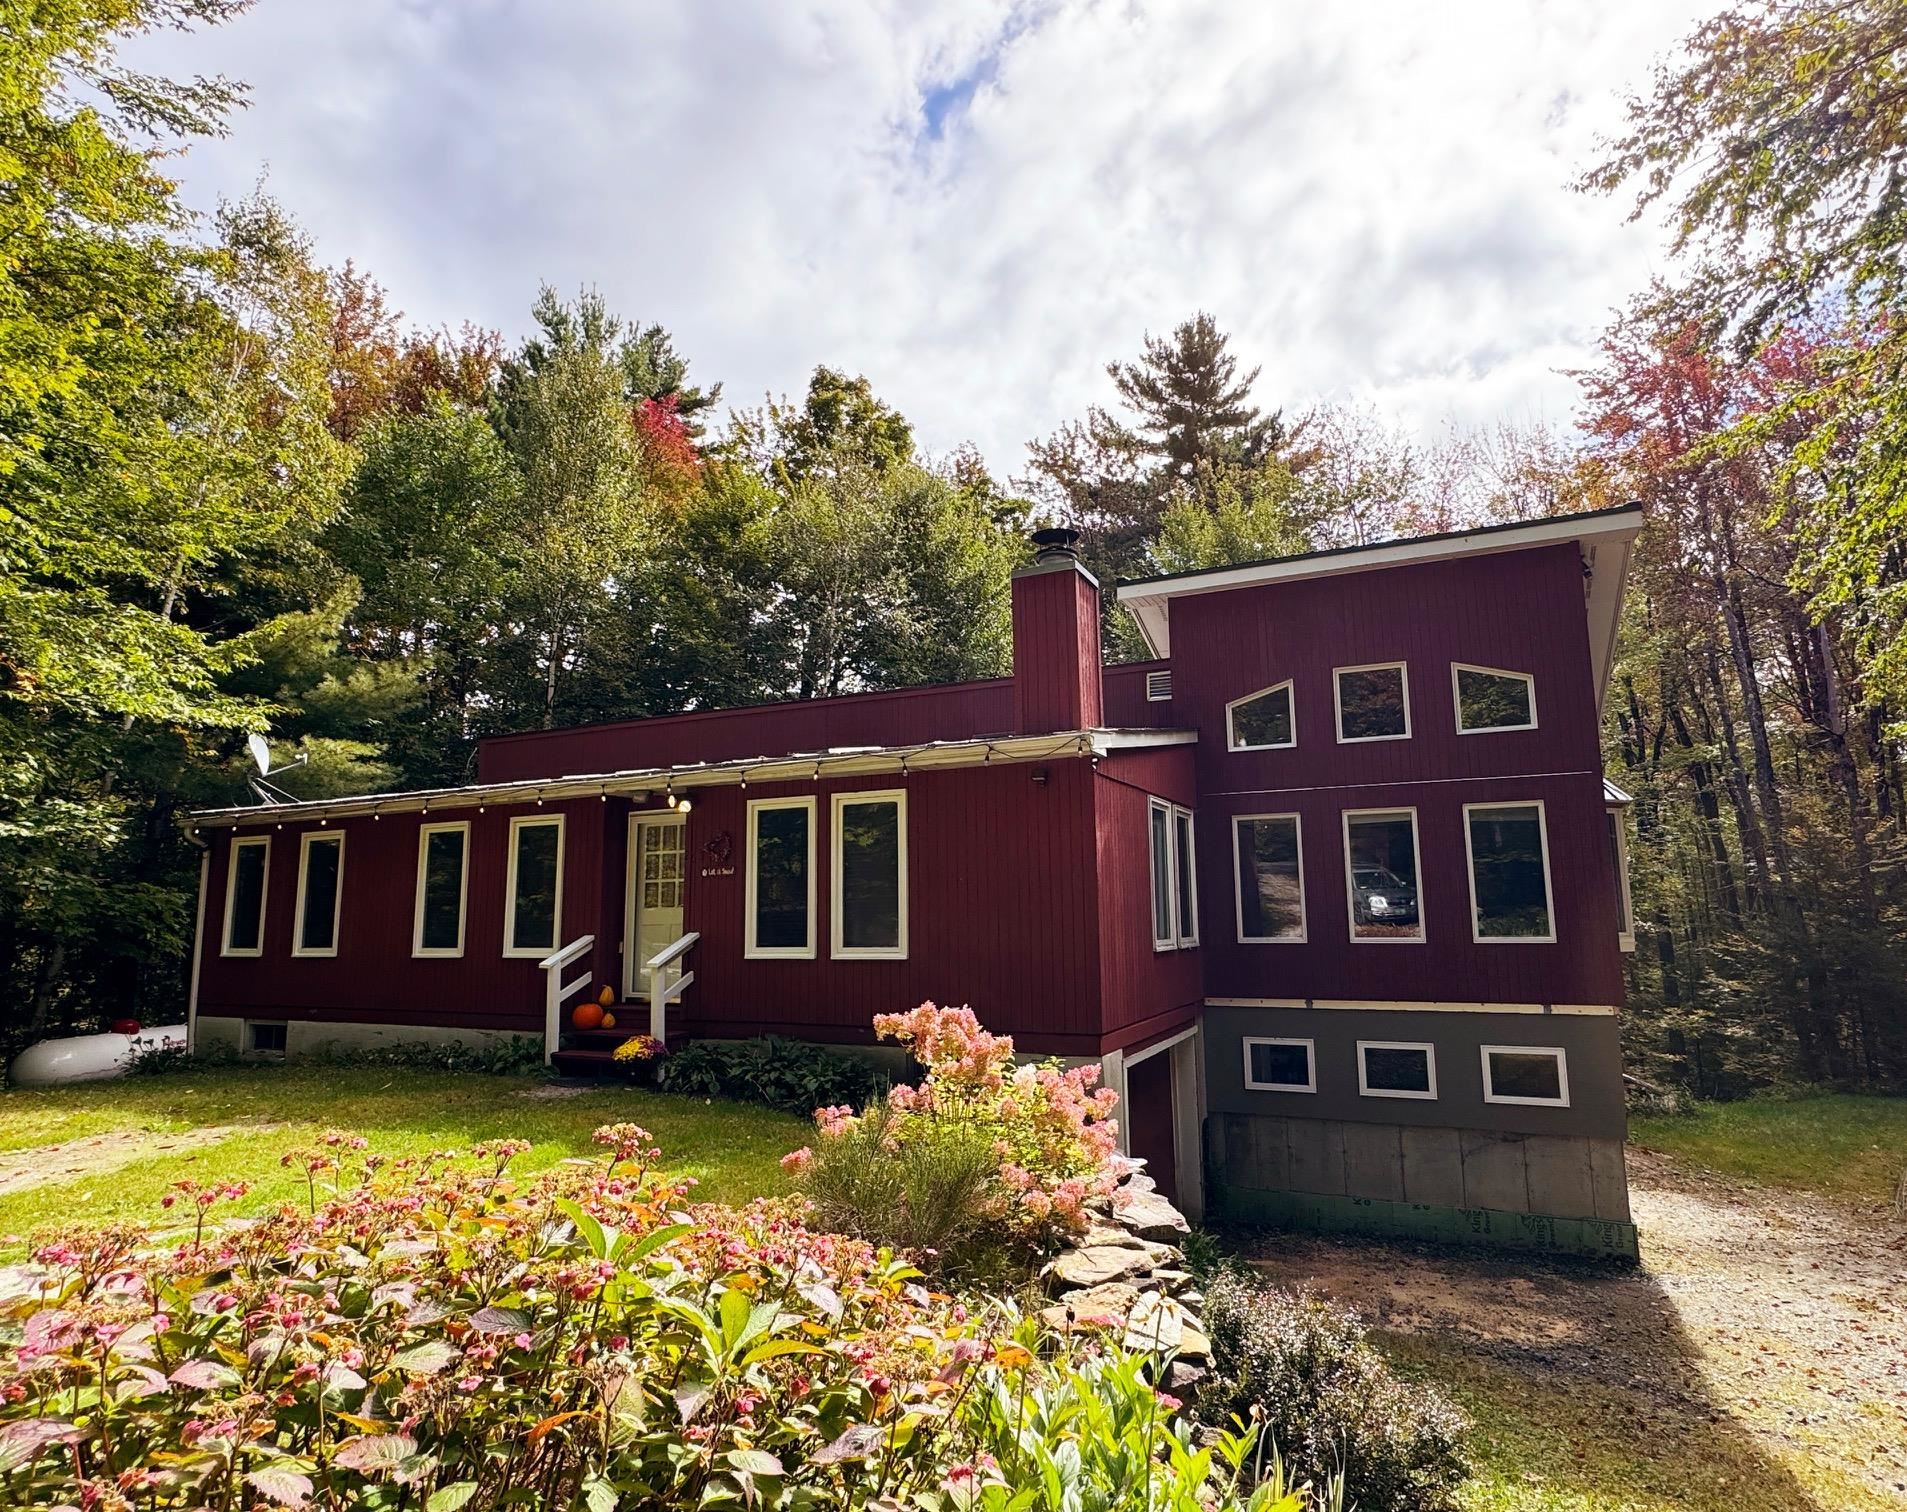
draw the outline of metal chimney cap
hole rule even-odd
[[[1077,560],[1078,556],[1077,544],[1081,533],[1074,529],[1063,527],[1048,527],[1033,531],[1030,539],[1037,549],[1036,560],[1044,561],[1064,558]]]

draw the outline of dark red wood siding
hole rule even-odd
[[[1174,721],[1198,732],[1199,838],[1205,992],[1216,997],[1616,1004],[1623,995],[1614,898],[1605,860],[1600,755],[1580,563],[1572,545],[1181,598],[1172,605]],[[1465,803],[1540,797],[1546,805],[1558,942],[1554,944],[1473,944],[1461,810]],[[1348,808],[1417,807],[1426,940],[1424,944],[1350,943],[1340,814]],[[1301,813],[1308,944],[1243,946],[1236,941],[1230,815],[1257,812]],[[1408,664],[1412,738],[1347,746],[1335,740],[1332,668],[1392,661]],[[1534,731],[1458,735],[1449,670],[1452,661],[1533,673],[1539,721]],[[1235,754],[1226,750],[1225,704],[1288,678],[1293,681],[1297,748]]]
[[[1011,590],[1015,665],[1013,682],[1016,729],[1022,734],[1098,727],[1102,722],[1102,675],[1100,641],[1100,597],[1096,583],[1068,559],[1029,569],[1015,576]]]

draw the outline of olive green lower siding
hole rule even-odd
[[[1220,1219],[1309,1231],[1369,1234],[1448,1243],[1482,1243],[1550,1252],[1604,1257],[1634,1263],[1639,1258],[1635,1225],[1626,1221],[1565,1218],[1357,1198],[1238,1188],[1214,1183],[1207,1190],[1208,1213]]]
[[[1300,1226],[1395,1232],[1424,1237],[1475,1239],[1633,1255],[1635,1246],[1621,1140],[1573,1135],[1546,1135],[1214,1112],[1206,1120],[1206,1142],[1215,1210],[1237,1217],[1281,1217]]]

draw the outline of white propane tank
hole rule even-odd
[[[52,1039],[34,1043],[15,1057],[10,1069],[10,1081],[17,1087],[40,1087],[117,1078],[127,1073],[136,1052],[187,1043],[187,1025],[178,1024],[142,1030],[136,1035],[108,1032]]]

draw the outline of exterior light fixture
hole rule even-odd
[[[677,806],[677,812],[685,816],[691,812],[692,808],[692,803],[687,797],[682,798]]]

